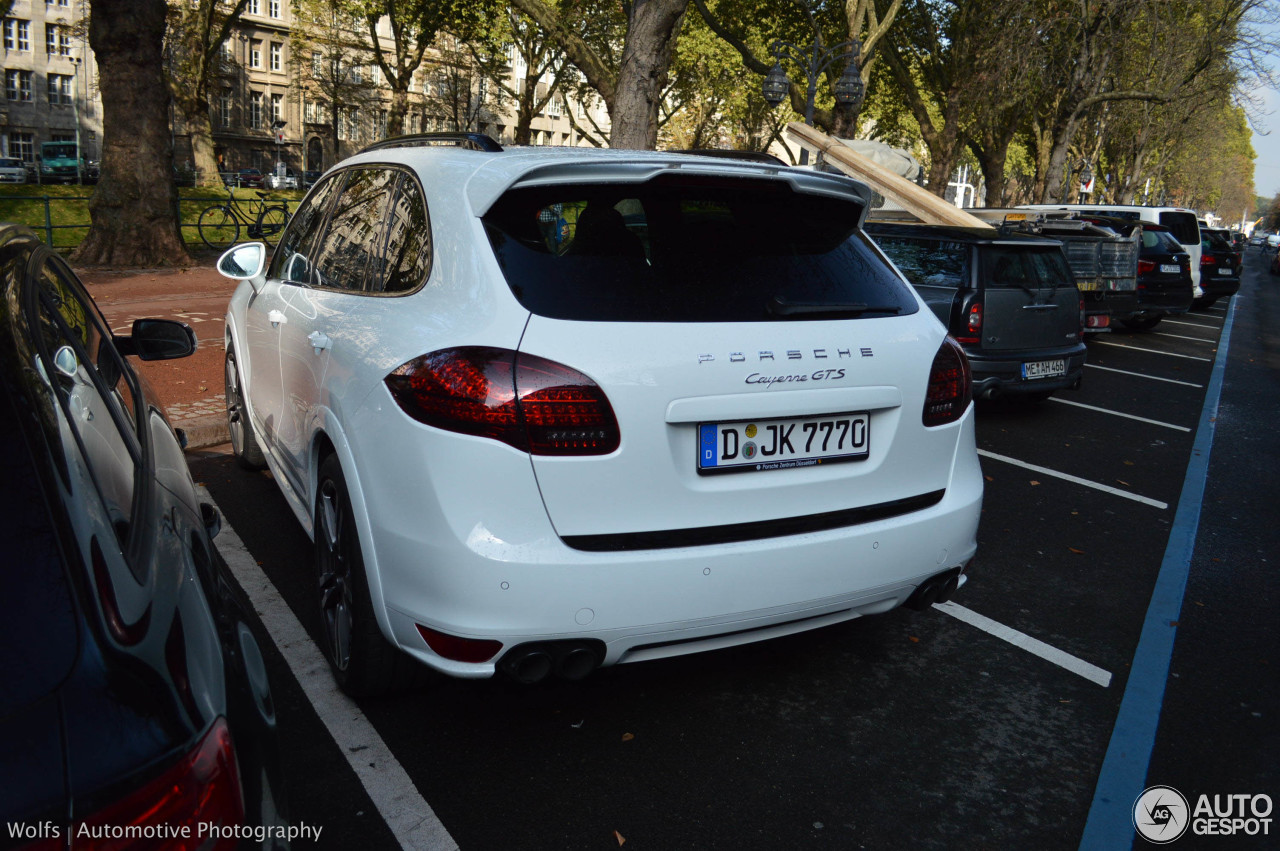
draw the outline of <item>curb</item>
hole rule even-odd
[[[178,420],[173,421],[174,430],[180,430],[185,434],[187,443],[185,448],[187,451],[206,448],[230,442],[230,436],[225,416],[211,415],[202,417]]]

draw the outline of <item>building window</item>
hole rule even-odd
[[[225,89],[220,93],[219,102],[219,119],[221,127],[226,128],[230,128],[232,124],[232,93],[230,89]]]
[[[283,70],[283,44],[274,42],[270,44],[270,71],[279,72]]]
[[[317,114],[318,116],[317,105],[314,101],[308,100],[304,102],[304,122],[309,123],[317,123],[318,121]]]
[[[71,35],[68,27],[53,24],[46,24],[46,51],[48,55],[71,56]]]
[[[48,101],[52,105],[72,105],[72,90],[73,78],[67,75],[49,74],[47,78]]]
[[[29,52],[31,48],[30,41],[30,21],[9,18],[4,20],[4,45],[7,50],[15,50],[25,52]]]
[[[361,85],[363,79],[361,66],[357,65],[352,65],[349,75],[349,78],[352,84],[357,85]]]
[[[280,0],[269,0],[268,5],[268,16],[274,19],[281,19],[281,7]]]
[[[254,40],[250,42],[250,67],[256,69],[262,68],[262,42],[258,40]]]
[[[6,88],[7,96],[10,101],[21,101],[28,102],[32,101],[32,71],[8,70],[6,74]]]
[[[222,61],[229,63],[234,61],[234,56],[233,49],[230,39],[223,41],[219,48],[219,56]]]
[[[378,124],[376,136],[380,139],[388,138],[388,128],[389,118],[388,111],[384,109],[379,109],[377,117]]]
[[[273,93],[271,96],[271,117],[273,122],[275,122],[283,120],[283,94]]]
[[[46,6],[56,6],[64,8],[68,8],[70,4],[70,0],[46,0]]]
[[[547,116],[554,118],[558,118],[562,115],[561,104],[561,99],[559,94],[554,94],[551,98],[546,107]]]
[[[340,125],[340,138],[351,141],[357,142],[361,140],[360,125],[360,112],[358,108],[351,108],[340,113],[343,120]]]
[[[256,15],[260,14],[260,4],[259,0],[249,0],[245,9],[245,13]]]
[[[10,132],[8,143],[8,156],[20,159],[27,163],[34,162],[35,155],[34,140],[34,134],[25,132]]]
[[[252,92],[250,96],[250,120],[249,125],[251,129],[263,129],[264,96],[262,92]]]
[[[313,50],[311,59],[312,71],[312,76],[316,78],[321,78],[323,67],[323,59],[321,53]]]

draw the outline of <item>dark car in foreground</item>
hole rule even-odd
[[[1037,402],[1062,389],[1080,386],[1087,351],[1083,341],[1084,306],[1072,272],[1057,241],[1013,234],[1002,235],[995,229],[869,222],[865,229],[895,264],[967,353],[972,369],[973,397],[990,398],[1006,395]]]
[[[1202,296],[1195,301],[1195,307],[1207,307],[1215,303],[1218,299],[1236,294],[1239,289],[1242,264],[1242,256],[1228,241],[1217,234],[1209,231],[1202,231],[1200,268]]]
[[[0,322],[0,471],[0,536],[4,540],[6,592],[0,602],[0,776],[4,777],[0,808],[8,842],[34,848],[177,847],[141,841],[146,830],[190,831],[192,848],[238,848],[248,827],[268,838],[254,847],[283,847],[270,834],[286,827],[277,803],[284,800],[274,735],[275,709],[259,647],[247,623],[248,604],[211,549],[219,514],[197,496],[177,436],[126,355],[151,360],[186,356],[196,348],[190,328],[172,320],[137,319],[129,336],[113,336],[89,295],[63,261],[25,228],[0,224],[0,282],[4,296]]]

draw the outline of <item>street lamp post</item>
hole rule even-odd
[[[71,57],[73,68],[73,89],[71,98],[72,102],[75,132],[77,185],[83,185],[84,174],[82,165],[85,161],[81,146],[80,125],[78,114],[78,106],[79,92],[78,75],[81,62],[80,57]]]
[[[857,38],[824,48],[820,29],[812,9],[801,2],[814,33],[813,45],[807,51],[796,44],[779,39],[771,43],[770,51],[776,61],[762,84],[762,95],[771,107],[776,107],[786,99],[790,91],[790,82],[780,63],[785,58],[799,66],[805,75],[807,83],[804,123],[812,127],[818,82],[823,72],[845,56],[849,57],[843,73],[834,86],[835,99],[839,105],[852,108],[860,105],[865,95],[865,88],[862,82],[859,64],[861,44]],[[801,149],[800,164],[808,164],[808,149]]]

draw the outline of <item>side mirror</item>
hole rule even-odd
[[[253,242],[234,246],[226,251],[219,259],[217,269],[223,275],[233,280],[247,280],[259,277],[264,270],[267,253],[265,244],[261,242]]]
[[[133,322],[131,335],[127,337],[116,337],[114,341],[118,352],[123,355],[135,355],[145,361],[175,359],[189,356],[196,351],[197,341],[194,331],[185,323],[176,320],[162,319],[138,319]]]

